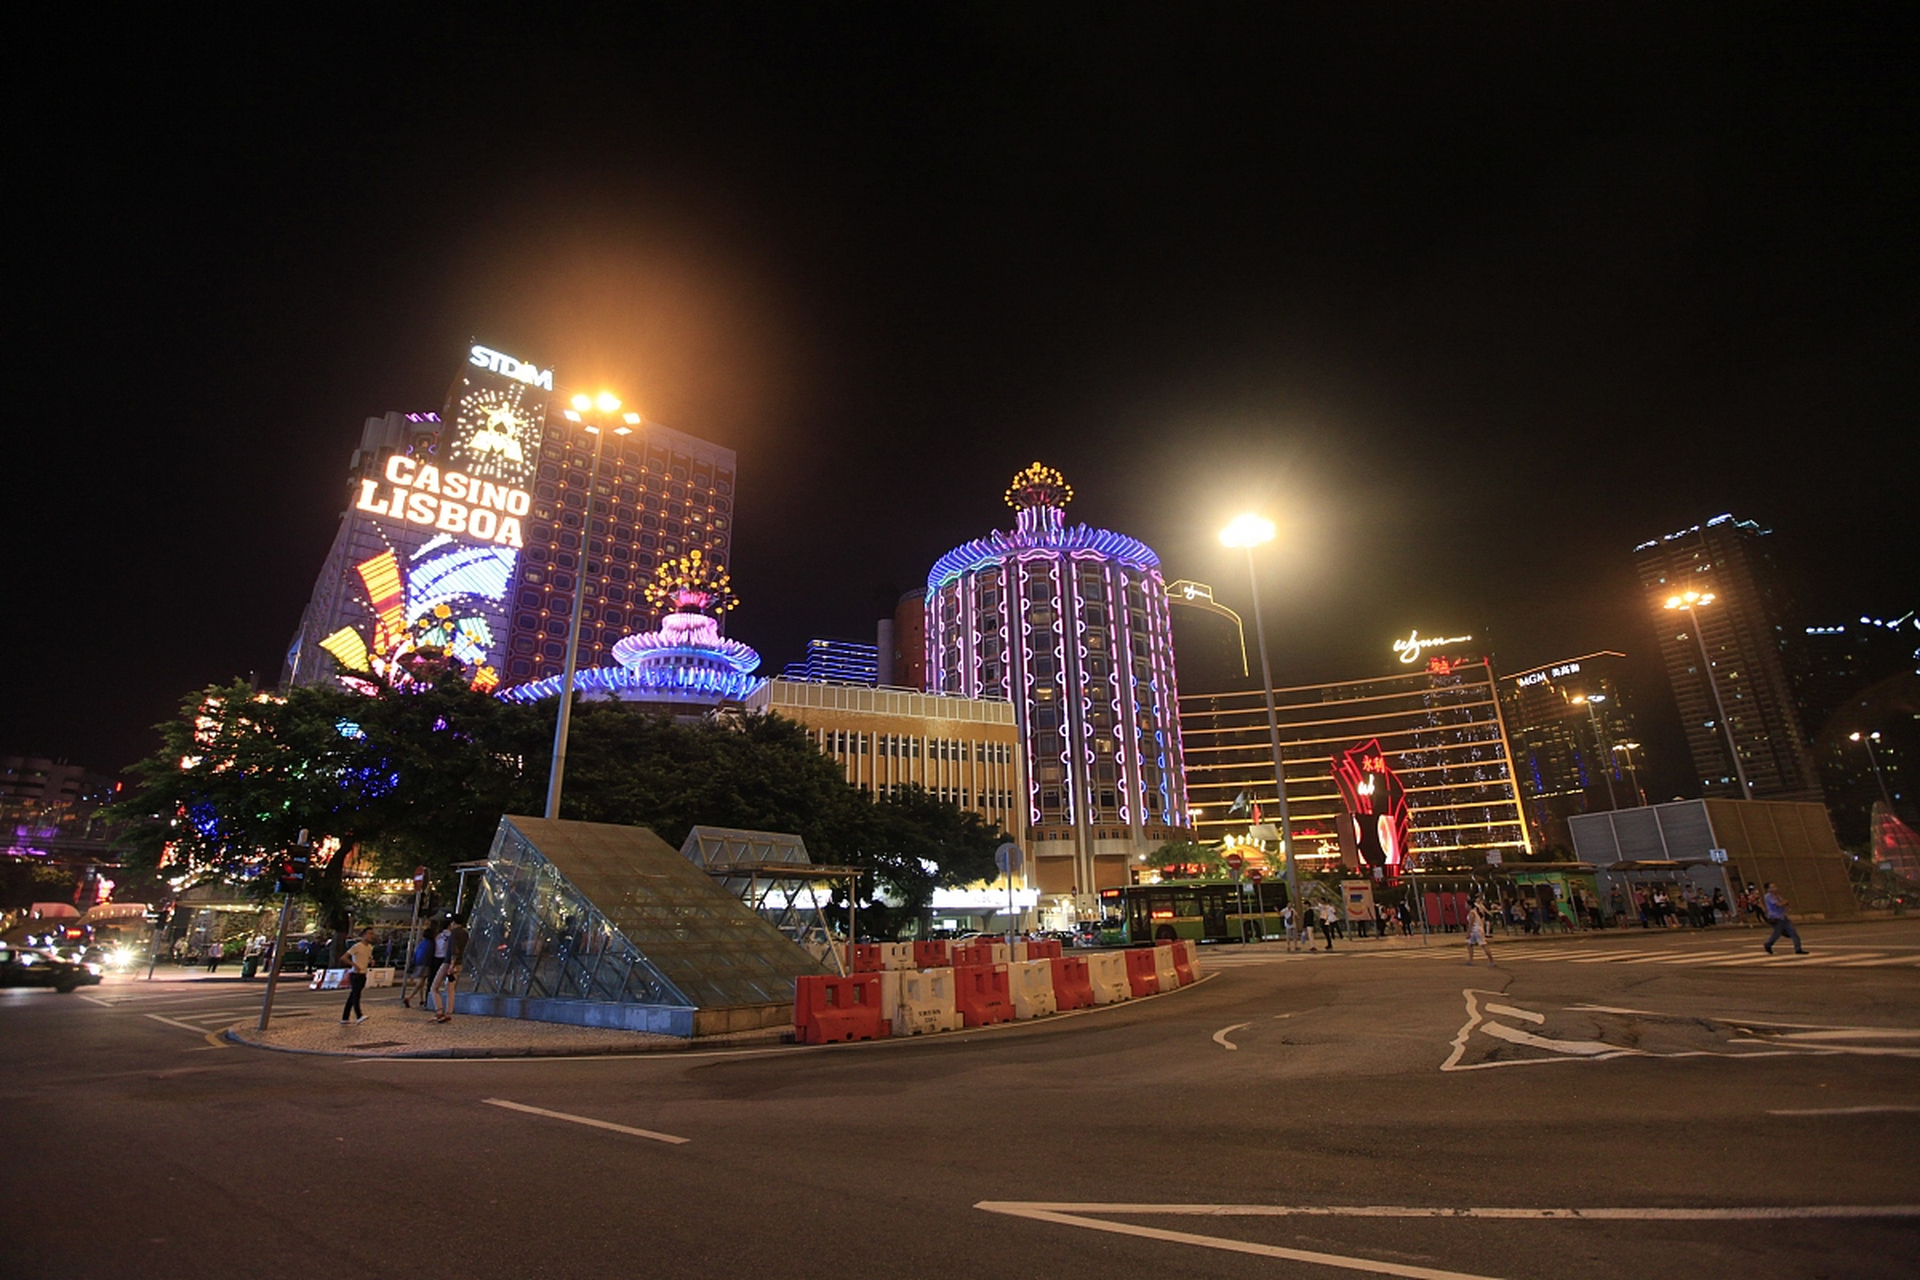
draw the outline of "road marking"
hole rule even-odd
[[[1501,1220],[1702,1221],[1746,1221],[1907,1218],[1920,1217],[1920,1205],[1839,1205],[1712,1207],[1465,1207],[1361,1205],[1294,1206],[1251,1204],[1183,1204],[1031,1202],[979,1202],[975,1208],[999,1213],[1096,1213],[1168,1216],[1254,1217],[1455,1218]]]
[[[1920,1112],[1920,1105],[1863,1105],[1846,1107],[1794,1109],[1775,1109],[1766,1111],[1768,1115],[1796,1117],[1854,1115],[1888,1113],[1911,1113]]]
[[[143,1016],[161,1023],[191,1032],[197,1035],[205,1033],[205,1028],[157,1014],[148,1013]]]
[[[1633,951],[1621,951],[1610,955],[1573,959],[1570,963],[1581,963],[1585,964],[1615,962],[1634,957],[1659,957],[1672,954],[1664,951],[1654,952],[1635,950]]]
[[[1508,1042],[1565,1054],[1586,1056],[1621,1053],[1630,1051],[1598,1041],[1578,1041],[1557,1039],[1515,1029],[1498,1022],[1483,1022],[1480,1029],[1487,1034]]]
[[[1920,1039],[1920,1029],[1886,1028],[1860,1028],[1829,1029],[1781,1033],[1770,1037],[1777,1040],[1808,1042],[1859,1039]]]
[[[643,1129],[494,1098],[481,1099],[485,1104],[525,1113],[649,1139],[670,1144],[686,1144],[690,1139]]]
[[[1543,1024],[1545,1020],[1545,1015],[1507,1005],[1490,1003],[1486,1006],[1489,1013],[1518,1018],[1537,1024]]]
[[[1412,1280],[1497,1280],[1483,1275],[1414,1266],[1168,1230],[1059,1212],[1059,1207],[982,1201],[974,1207],[984,1211],[1057,1224],[1082,1227],[1117,1234],[1384,1275],[1406,1277]],[[1138,1212],[1139,1206],[1067,1206],[1100,1211]],[[1187,1207],[1171,1207],[1171,1212],[1182,1212]],[[1149,1213],[1165,1207],[1147,1207]]]
[[[1911,956],[1892,956],[1883,958],[1852,958],[1836,962],[1836,967],[1874,967],[1896,965],[1913,965],[1920,962]]]
[[[1232,1024],[1212,1034],[1212,1040],[1228,1050],[1237,1050],[1238,1046],[1226,1039],[1229,1033],[1249,1026],[1251,1023]]]

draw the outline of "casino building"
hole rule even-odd
[[[1571,854],[1572,841],[1568,820],[1583,813],[1636,807],[1646,802],[1640,783],[1641,750],[1622,688],[1625,656],[1615,651],[1602,651],[1564,659],[1498,678],[1502,709],[1515,759],[1519,788],[1534,838],[1543,847],[1557,847]]]
[[[927,691],[945,696],[1011,702],[1027,758],[1026,803],[1034,886],[1042,896],[1065,896],[1089,910],[1099,889],[1129,883],[1131,864],[1164,842],[1191,838],[1168,607],[1158,556],[1143,543],[1120,533],[1065,523],[1064,510],[1073,493],[1059,473],[1036,462],[1015,477],[1004,498],[1016,513],[1016,528],[967,543],[943,556],[929,572],[925,607]]]
[[[394,413],[368,419],[349,465],[348,504],[288,654],[282,680],[291,686],[328,681],[402,682],[451,657],[483,689],[533,682],[561,672],[576,575],[586,587],[578,665],[604,667],[624,636],[657,628],[666,614],[644,598],[657,566],[695,549],[720,566],[729,560],[736,472],[734,452],[656,424],[641,422],[626,436],[608,435],[595,488],[588,483],[594,436],[550,409],[555,374],[476,344],[440,412]]]

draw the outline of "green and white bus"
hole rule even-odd
[[[1233,942],[1285,937],[1281,912],[1286,902],[1285,886],[1234,882],[1174,881],[1101,890],[1101,941],[1109,945],[1131,945],[1185,939],[1200,942]]]

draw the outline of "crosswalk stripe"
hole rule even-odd
[[[1582,959],[1575,959],[1570,962],[1586,964],[1595,963],[1615,962],[1634,957],[1658,957],[1672,953],[1661,951],[1652,952],[1636,950],[1618,952],[1612,955],[1591,957]]]
[[[1852,958],[1836,962],[1836,967],[1877,967],[1897,965],[1920,965],[1920,957],[1908,956],[1891,956],[1874,958]]]

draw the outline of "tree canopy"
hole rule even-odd
[[[365,695],[323,685],[262,694],[242,683],[208,688],[184,701],[180,716],[159,726],[163,746],[134,769],[136,787],[116,808],[130,865],[180,879],[216,878],[269,893],[271,858],[308,829],[311,839],[351,851],[374,871],[399,877],[422,865],[442,888],[450,888],[454,864],[485,857],[502,814],[543,812],[555,703],[515,704],[478,694],[451,676],[435,684]],[[864,931],[890,936],[926,915],[935,887],[957,886],[993,875],[993,851],[1007,836],[978,815],[913,788],[878,800],[851,786],[800,725],[773,715],[684,724],[616,702],[579,703],[572,718],[561,817],[648,827],[676,846],[696,824],[799,833],[817,861],[869,868],[859,887]],[[340,911],[344,857],[331,857],[308,880],[314,895]]]

